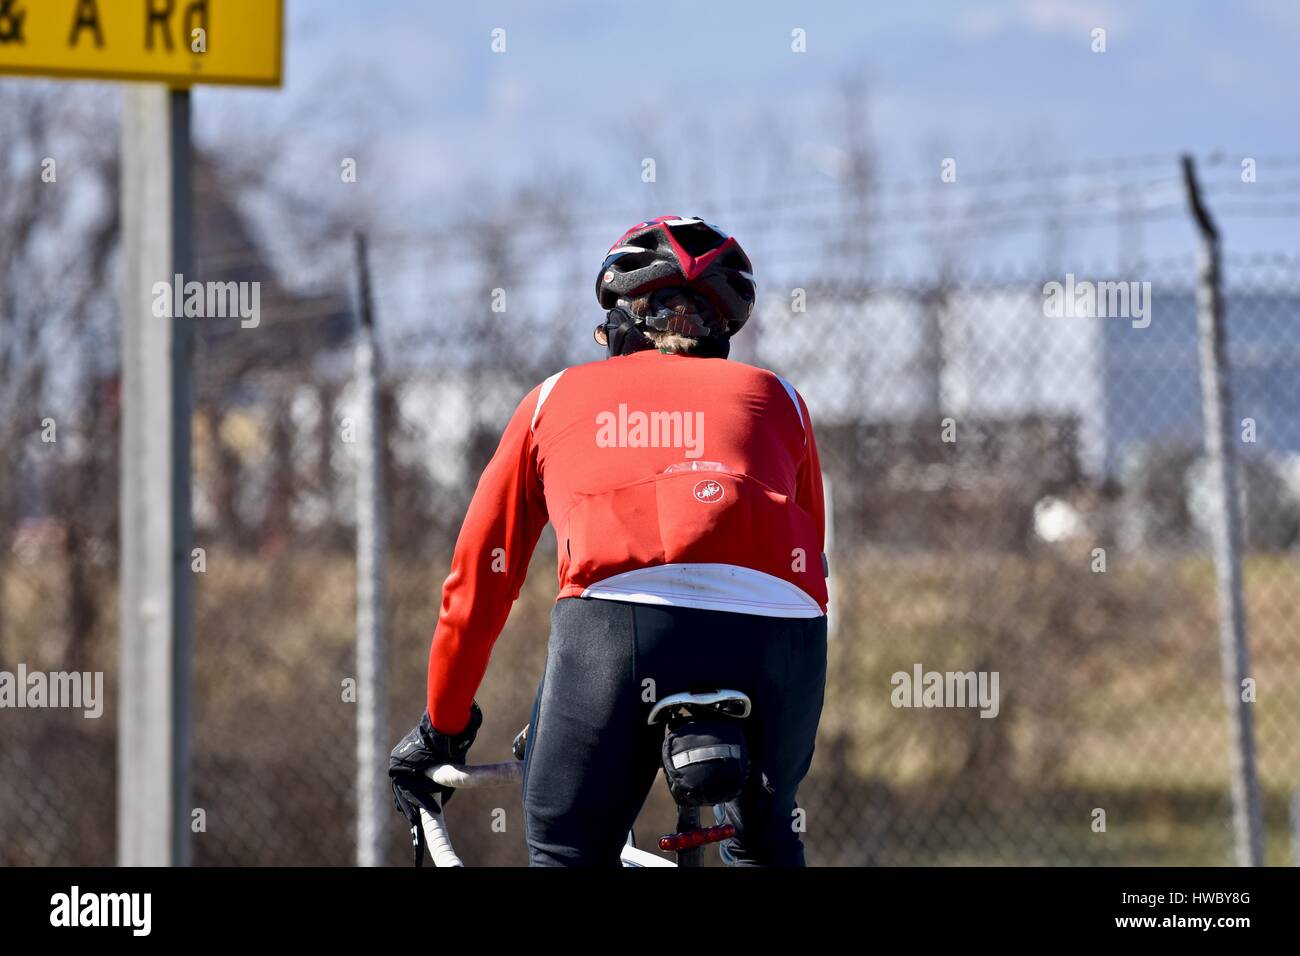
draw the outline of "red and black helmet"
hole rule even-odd
[[[683,288],[705,299],[725,325],[714,333],[725,338],[733,335],[744,325],[754,306],[756,291],[750,260],[735,239],[701,219],[667,215],[639,223],[627,231],[611,248],[605,258],[596,282],[596,294],[601,307],[607,310],[614,308],[620,299],[634,300],[667,288]]]

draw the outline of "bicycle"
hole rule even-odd
[[[677,814],[676,831],[659,838],[658,849],[676,854],[676,863],[637,847],[631,831],[619,855],[622,866],[632,868],[665,866],[702,867],[704,848],[735,836],[733,824],[700,827],[700,803],[678,798],[678,791],[674,791]],[[655,704],[648,718],[649,725],[664,723],[666,734],[684,734],[698,725],[742,721],[753,708],[747,694],[734,690],[674,693]],[[524,726],[512,743],[513,760],[479,765],[444,765],[425,771],[428,777],[441,786],[458,789],[484,788],[520,782],[529,726]],[[741,769],[741,782],[747,765],[742,730],[731,742],[685,750],[673,758],[698,767],[733,767],[738,763]],[[464,866],[453,846],[444,813],[435,815],[421,808],[420,814],[429,855],[435,867],[460,867]]]

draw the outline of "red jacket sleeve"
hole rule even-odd
[[[432,641],[428,670],[427,705],[432,725],[442,733],[455,734],[466,728],[472,701],[484,675],[493,646],[523,585],[532,554],[548,517],[537,467],[531,427],[540,387],[536,387],[519,404],[475,490],[455,546],[450,572],[443,586],[441,606]]]
[[[825,552],[825,523],[824,490],[822,474],[811,417],[801,395],[797,397],[803,418],[806,442],[805,455],[800,465],[797,478],[796,503],[806,511],[814,520],[817,530],[820,549]]]

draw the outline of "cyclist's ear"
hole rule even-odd
[[[607,332],[605,326],[602,324],[595,327],[593,334],[593,337],[597,344],[603,347],[607,346],[608,340]]]

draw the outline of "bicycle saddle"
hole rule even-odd
[[[649,714],[648,723],[653,724],[662,721],[674,721],[680,719],[707,719],[722,716],[740,719],[748,716],[752,707],[750,698],[741,691],[724,689],[714,691],[677,693],[666,697],[656,703]]]

